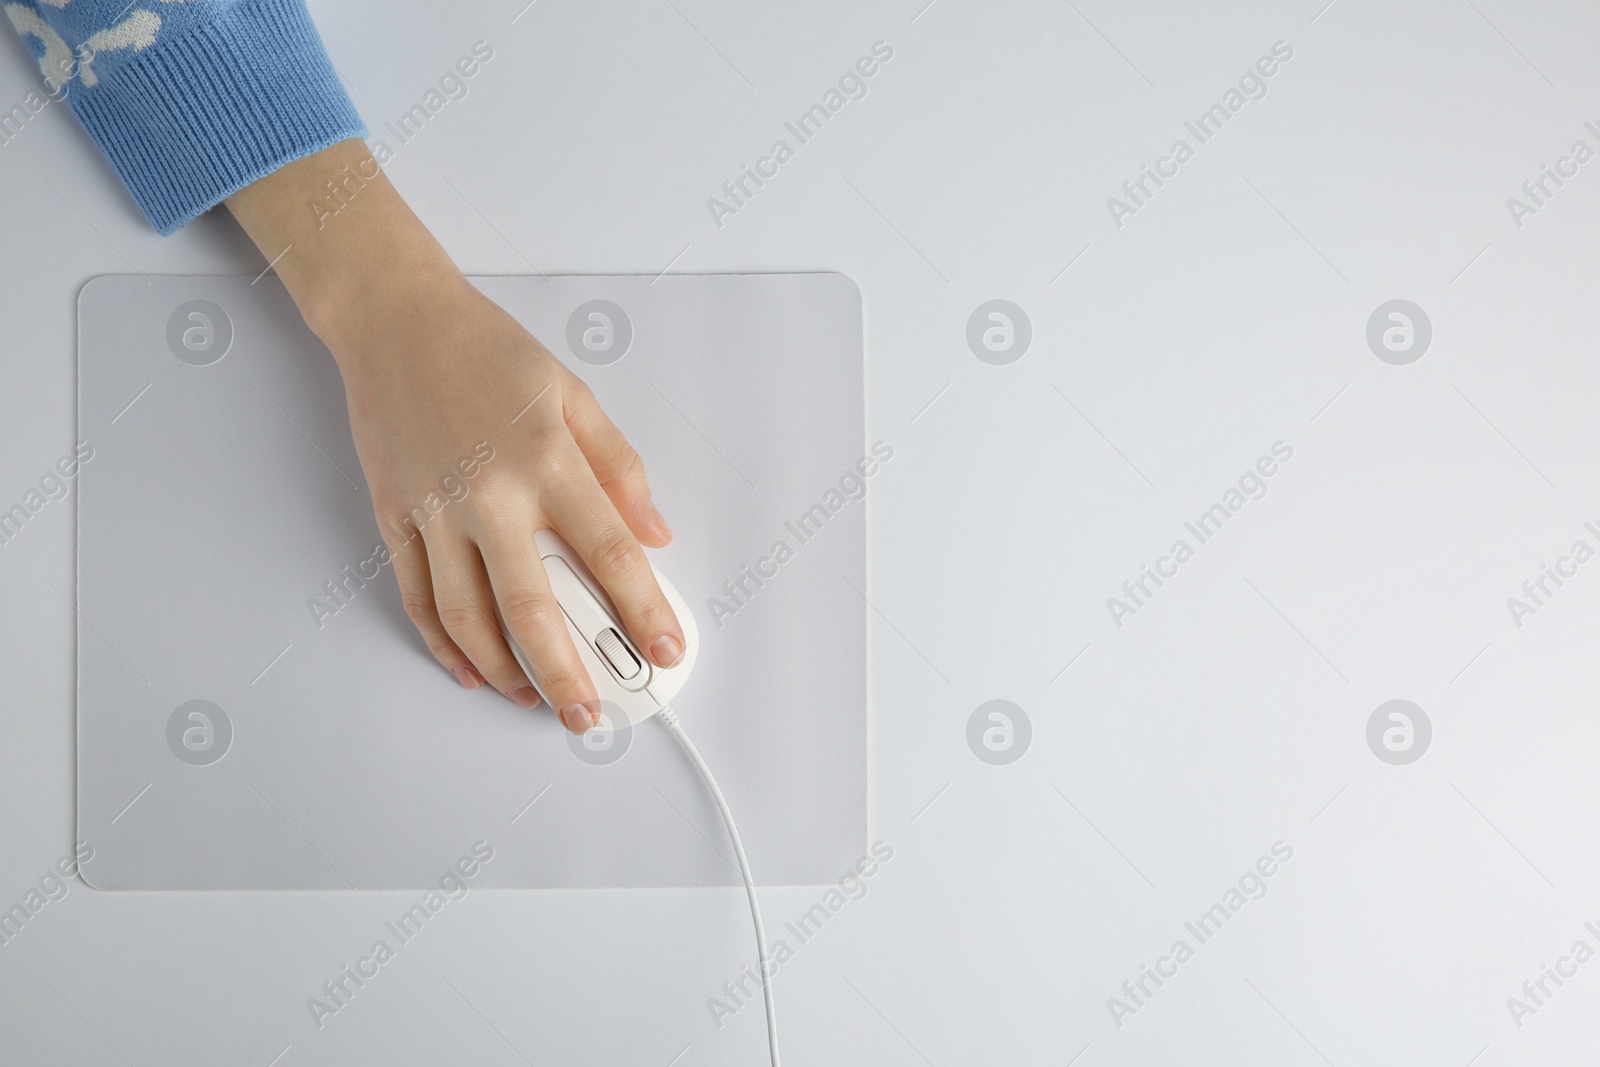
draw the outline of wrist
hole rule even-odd
[[[454,263],[437,248],[417,248],[403,241],[381,241],[353,256],[321,257],[284,279],[309,328],[326,345],[346,376],[382,354],[383,339],[405,329],[404,322],[460,300],[464,289],[471,287]]]
[[[344,370],[363,353],[380,347],[386,324],[399,323],[423,308],[439,308],[441,300],[456,300],[470,287],[442,247],[409,208],[361,141],[350,139],[293,162],[230,197],[227,205],[277,272],[313,332],[329,347]]]

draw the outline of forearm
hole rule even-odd
[[[333,69],[302,0],[217,0],[136,4],[122,0],[24,0],[0,5],[37,60],[48,93],[68,104],[159,232],[168,234],[241,188],[312,152],[367,132]]]
[[[452,295],[465,283],[451,259],[399,195],[361,140],[347,140],[295,161],[230,196],[225,203],[282,280],[309,326],[329,347],[346,371],[356,345],[354,334],[374,317],[386,318],[434,295]]]

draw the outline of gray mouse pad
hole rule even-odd
[[[702,886],[737,883],[732,850],[702,784],[658,721],[584,744],[569,737],[546,707],[524,712],[488,688],[467,693],[431,657],[405,615],[389,568],[374,559],[380,537],[352,441],[338,371],[275,278],[101,276],[87,283],[79,299],[79,415],[78,510],[78,834],[95,852],[81,870],[92,886],[117,889],[391,889],[427,887],[477,845],[474,887]],[[605,409],[646,458],[655,495],[677,538],[653,557],[695,610],[702,643],[696,671],[674,704],[730,799],[758,879],[767,884],[832,883],[862,854],[867,841],[866,502],[888,447],[875,454],[865,431],[860,292],[840,274],[718,276],[490,277],[473,279],[594,389]]]

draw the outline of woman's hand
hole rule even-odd
[[[639,545],[667,544],[672,532],[653,505],[641,458],[600,409],[591,392],[510,316],[468,283],[388,183],[360,142],[350,141],[295,162],[229,198],[228,205],[269,259],[281,254],[277,269],[315,333],[330,347],[344,378],[353,435],[408,613],[438,661],[469,689],[487,681],[524,708],[537,704],[534,681],[572,732],[582,733],[600,718],[596,690],[576,654],[534,546],[535,530],[553,528],[586,562],[612,598],[634,643],[659,666],[673,666],[684,654],[684,635]],[[526,679],[496,621],[496,609],[535,670],[536,679]],[[347,201],[330,218],[326,181],[346,181]]]

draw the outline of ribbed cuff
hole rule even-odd
[[[68,102],[155,227],[167,235],[233,193],[287,163],[346,139],[366,136],[367,131],[337,77],[302,0],[249,0],[174,38],[163,38],[146,53],[120,66],[95,88],[72,91]]]

